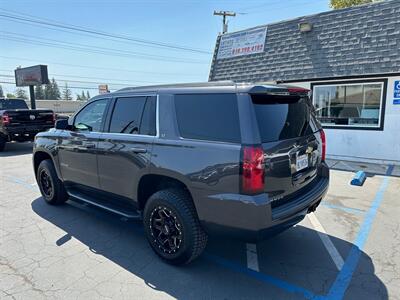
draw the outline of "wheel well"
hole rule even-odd
[[[164,189],[171,188],[177,188],[182,189],[187,191],[190,196],[191,196],[190,192],[185,184],[178,180],[171,177],[160,175],[146,175],[141,178],[138,187],[138,202],[140,210],[144,209],[146,203],[150,196],[156,192]]]
[[[36,177],[37,170],[40,164],[43,160],[50,159],[51,161],[51,156],[45,152],[36,152],[34,156],[34,167],[35,175]]]

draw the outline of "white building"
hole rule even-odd
[[[392,0],[332,11],[262,26],[224,35],[218,37],[210,73],[210,80],[232,80],[238,82],[272,81],[304,87],[310,89],[317,114],[326,131],[328,157],[346,160],[368,161],[400,164],[400,1]]]

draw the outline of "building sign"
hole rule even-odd
[[[394,97],[393,104],[400,104],[400,80],[394,82]]]
[[[217,59],[222,59],[251,54],[259,53],[263,52],[266,40],[267,26],[262,28],[257,28],[239,32],[230,34],[224,34],[221,38],[217,55]]]
[[[20,87],[25,86],[31,86],[44,84],[48,84],[49,82],[48,76],[47,67],[46,65],[35,65],[37,66],[33,66],[25,68],[19,68],[15,70],[15,76],[16,86]]]

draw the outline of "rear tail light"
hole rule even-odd
[[[8,114],[4,114],[2,117],[2,122],[4,126],[6,126],[10,124],[10,118]]]
[[[295,87],[291,87],[287,89],[290,94],[296,94],[309,95],[310,91],[311,90],[303,88]]]
[[[242,146],[242,158],[241,181],[241,189],[242,193],[247,194],[253,194],[262,193],[264,190],[265,165],[264,154],[263,150],[261,146]]]
[[[320,130],[320,135],[322,147],[321,160],[324,161],[325,161],[326,157],[326,138],[325,133],[323,129]]]

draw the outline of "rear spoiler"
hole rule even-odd
[[[260,95],[260,94],[264,94],[276,96],[309,96],[310,90],[304,88],[296,87],[279,87],[269,86],[257,85],[250,89],[249,94]]]

